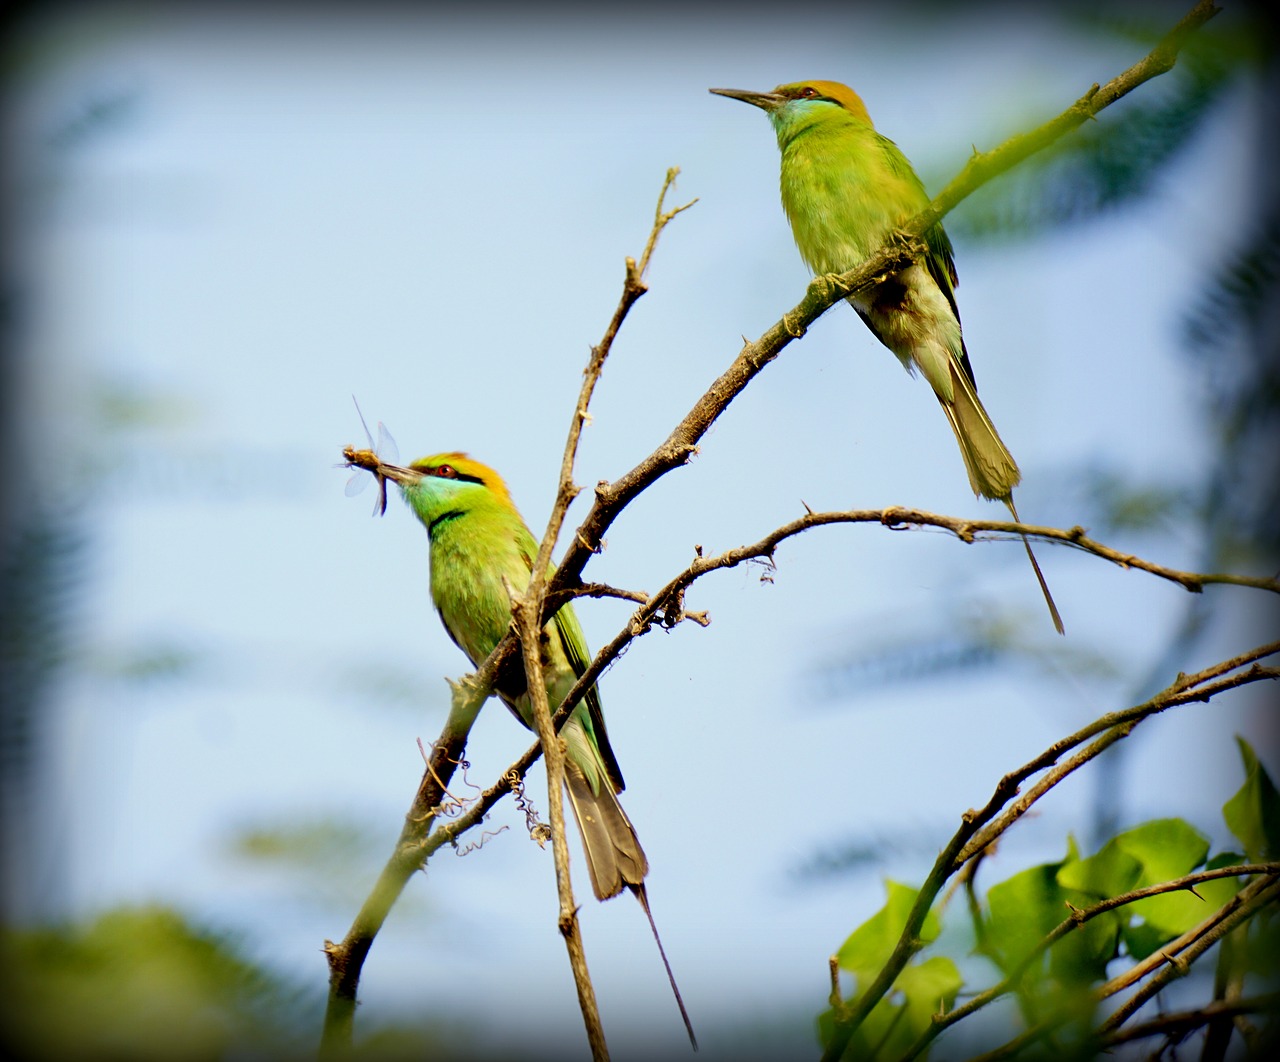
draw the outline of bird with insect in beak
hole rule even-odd
[[[498,472],[460,452],[428,456],[403,467],[385,462],[375,452],[347,447],[343,452],[346,465],[368,470],[379,482],[392,481],[427,532],[430,545],[430,593],[447,633],[476,667],[484,661],[507,633],[512,617],[510,594],[526,590],[539,546],[515,506]],[[633,826],[617,798],[625,784],[608,736],[597,687],[590,687],[558,733],[566,745],[565,781],[596,898],[606,900],[627,889],[636,896],[647,916],[693,1047],[698,1046],[650,910],[644,883],[649,863]],[[591,662],[591,654],[572,606],[565,603],[545,625],[541,659],[548,702],[554,712]],[[532,707],[522,666],[505,667],[497,681],[496,692],[521,723],[533,730]]]
[[[897,145],[876,131],[861,98],[843,83],[817,80],[781,85],[769,92],[714,88],[708,91],[764,109],[775,131],[781,155],[781,200],[802,259],[816,275],[843,273],[857,266],[883,245],[899,225],[924,209],[930,201],[922,183]],[[927,250],[923,257],[882,281],[868,292],[847,299],[878,340],[893,352],[909,373],[920,372],[932,388],[953,431],[975,495],[1003,502],[1020,523],[1012,495],[1022,475],[977,395],[975,380],[963,338],[955,294],[957,278],[950,241],[940,223],[923,234]],[[1022,539],[1057,632],[1064,633],[1061,618],[1027,538]]]

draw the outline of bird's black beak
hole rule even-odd
[[[380,462],[375,474],[390,480],[402,486],[412,485],[420,481],[423,477],[422,473],[414,469]]]
[[[710,93],[742,101],[769,111],[785,101],[785,97],[773,92],[759,92],[726,88],[709,88]]]

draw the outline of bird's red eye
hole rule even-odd
[[[440,477],[445,478],[457,478],[457,471],[451,465],[445,464],[435,468],[435,474]]]
[[[810,98],[818,95],[817,90],[810,86],[806,86],[801,89],[798,96],[805,98]]]

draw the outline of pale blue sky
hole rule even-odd
[[[763,114],[705,91],[825,76],[853,84],[878,124],[935,184],[980,148],[1047,118],[1144,51],[1005,6],[897,20],[857,10],[656,11],[599,21],[512,12],[451,19],[398,6],[356,16],[100,4],[47,18],[11,103],[20,163],[16,246],[28,420],[18,460],[39,503],[79,502],[92,549],[76,632],[84,664],[64,677],[51,708],[43,773],[50,835],[33,876],[47,915],[85,915],[112,904],[158,900],[245,935],[252,954],[321,985],[323,938],[340,938],[390,848],[421,771],[415,740],[439,733],[449,677],[466,669],[428,604],[425,534],[396,498],[378,522],[332,466],[344,444],[363,441],[350,396],[395,434],[402,457],[460,448],[497,467],[540,535],[583,363],[617,302],[624,256],[640,253],[665,168],[683,169],[672,201],[701,200],[670,227],[601,383],[582,447],[579,483],[620,476],[654,447],[738,350],[801,298],[806,278],[777,201],[777,151]],[[771,585],[749,569],[709,577],[689,597],[714,623],[648,636],[603,680],[611,736],[629,783],[624,802],[651,856],[651,902],[695,1024],[714,1053],[721,1028],[751,1013],[803,1053],[826,992],[826,958],[881,901],[879,873],[799,887],[790,873],[816,851],[861,836],[923,836],[934,849],[1002,774],[1086,720],[1123,704],[1180,615],[1182,590],[1060,549],[1039,550],[1070,635],[1056,641],[1019,546],[851,527],[820,530],[782,548]],[[965,331],[984,401],[1025,473],[1018,504],[1028,521],[1073,525],[1068,478],[1087,461],[1161,480],[1193,475],[1208,459],[1195,382],[1176,346],[1177,324],[1198,279],[1239,237],[1250,198],[1249,101],[1237,93],[1142,205],[1039,242],[956,246]],[[973,500],[951,434],[929,393],[840,306],[763,373],[706,438],[699,458],[663,481],[616,523],[590,577],[652,591],[692,556],[754,540],[804,510],[900,505],[1000,519],[1000,507]],[[406,1006],[464,1023],[502,997],[481,1036],[535,1035],[586,1052],[556,919],[552,867],[505,802],[492,818],[508,830],[464,861],[444,853],[409,890],[366,964],[360,1023]],[[1231,734],[1260,726],[1242,695],[1156,722],[1133,743],[1124,820],[1180,813],[1212,831],[1239,775]],[[1016,610],[1039,665],[876,689],[838,703],[819,695],[814,664],[898,633],[932,634],[982,611]],[[681,1046],[683,1033],[641,913],[629,899],[597,905],[576,862],[588,953],[615,1057]],[[236,831],[333,817],[368,832],[364,861],[320,880],[252,864],[229,853]],[[1076,779],[1008,840],[989,879],[1061,854],[1065,833],[1088,834],[1090,784]],[[472,780],[487,785],[531,740],[501,708],[489,707],[471,741]],[[113,677],[121,662],[157,646],[193,654],[189,673],[140,685]],[[69,148],[48,143],[88,99],[121,95],[127,108]],[[155,421],[107,434],[99,412],[103,386],[154,401]],[[1133,662],[1115,681],[1068,678],[1050,654],[1064,646]],[[1245,610],[1177,666],[1189,671],[1254,642]],[[1115,543],[1177,567],[1195,563],[1199,543],[1178,532]],[[593,645],[624,625],[627,605],[592,601],[578,610]],[[918,882],[930,852],[887,852],[880,873]],[[1183,6],[1150,5],[1170,25]]]

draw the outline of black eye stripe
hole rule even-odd
[[[428,475],[465,482],[483,485],[483,480],[479,477],[460,472],[451,465],[444,465],[426,470]]]

